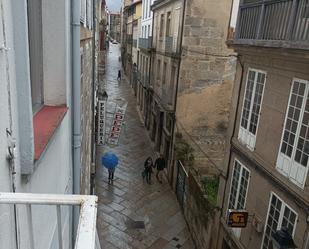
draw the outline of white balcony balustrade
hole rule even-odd
[[[64,210],[69,210],[69,216],[72,217],[72,208],[68,208],[75,206],[80,210],[78,227],[75,242],[74,249],[101,249],[97,234],[96,227],[97,205],[97,196],[79,195],[64,195],[42,194],[18,193],[0,193],[0,205],[11,205],[16,207],[17,212],[16,219],[17,219],[16,224],[23,224],[23,230],[21,231],[20,227],[14,229],[18,229],[19,238],[18,238],[21,248],[38,249],[43,249],[38,241],[42,239],[42,234],[49,231],[47,223],[44,227],[44,216],[49,216],[54,223],[56,218],[56,236],[52,234],[48,236],[50,240],[45,243],[44,248],[50,248],[46,245],[49,245],[51,240],[55,237],[57,237],[56,248],[63,249],[68,249],[68,242],[72,238],[68,238],[70,233],[66,233],[66,238],[63,237],[64,226],[63,217]],[[56,215],[54,216],[50,215],[49,211],[54,208]],[[39,221],[32,218],[35,214],[37,219],[39,216]],[[42,223],[40,227],[34,226],[38,223]],[[40,213],[36,213],[38,207],[40,207]],[[25,212],[21,212],[21,208],[25,208]],[[23,246],[23,243],[28,246]]]

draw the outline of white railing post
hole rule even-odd
[[[61,212],[61,206],[59,205],[56,206],[57,216],[57,223],[58,237],[58,241],[59,249],[63,249],[63,245],[62,230]]]
[[[34,249],[35,248],[34,245],[34,235],[33,230],[32,213],[32,209],[31,204],[27,204],[26,206],[27,214],[27,222],[28,226],[29,238],[30,249]]]

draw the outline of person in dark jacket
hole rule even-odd
[[[121,69],[120,71],[119,69],[118,74],[117,80],[120,81],[121,79]]]
[[[148,184],[151,184],[151,178],[153,163],[153,161],[151,157],[148,157],[145,162],[144,165],[144,177],[146,177],[146,180]]]
[[[158,181],[162,184],[163,182],[162,180],[163,176],[162,176],[164,168],[166,167],[166,163],[164,158],[162,154],[160,154],[160,157],[156,159],[155,164],[155,166],[157,170],[156,177]]]

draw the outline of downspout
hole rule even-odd
[[[235,135],[236,125],[236,124],[238,117],[238,111],[240,103],[240,98],[243,81],[244,71],[244,65],[242,64],[240,59],[238,55],[237,58],[237,63],[238,61],[241,67],[241,74],[239,87],[238,91],[237,102],[235,112],[235,117],[233,123],[233,129],[232,134],[230,138],[230,147],[232,144],[232,140]],[[232,156],[231,149],[229,149],[229,153],[227,169],[227,173],[225,178],[225,182],[223,196],[221,205],[220,210],[220,220],[222,217],[225,200],[226,193],[227,187],[227,182],[229,178],[231,165],[231,160]],[[218,247],[219,240],[219,236],[217,234],[217,238],[216,247]]]
[[[178,91],[179,85],[180,71],[182,54],[183,48],[182,49],[183,40],[184,24],[185,20],[185,16],[186,6],[187,0],[183,0],[183,12],[182,17],[180,39],[180,43],[179,47],[180,49],[179,53],[178,68],[177,76],[176,89],[174,99],[173,119],[172,131],[171,135],[172,135],[171,139],[170,154],[172,155],[171,160],[172,163],[175,160],[174,155],[175,136],[176,116],[177,105]],[[173,186],[174,168],[173,166],[172,169],[170,173],[170,185]]]
[[[96,21],[96,0],[92,0],[93,6],[93,10],[92,8],[93,14],[92,13],[93,21],[92,19],[93,25],[92,46],[92,133],[91,150],[92,158],[91,162],[90,189],[90,193],[94,195],[94,180],[96,172],[96,163],[95,165],[96,159],[96,155],[95,138],[96,134],[95,115],[96,101],[95,103],[96,91],[96,26],[97,28]]]
[[[80,15],[81,11],[80,6],[80,0],[71,0],[72,18],[72,55],[71,59],[72,69],[72,101],[73,99],[72,108],[73,130],[73,194],[80,194],[80,187],[81,165],[81,160],[80,162],[81,154],[81,109],[80,105],[81,89],[81,84],[80,77],[81,73],[80,42]],[[73,237],[72,235],[74,245],[79,218],[79,208],[75,206],[73,208]]]

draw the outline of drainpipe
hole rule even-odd
[[[175,142],[175,134],[176,118],[177,102],[179,83],[180,71],[181,63],[182,51],[183,51],[182,47],[183,41],[183,34],[184,28],[185,16],[186,6],[187,0],[183,0],[183,9],[181,27],[180,32],[181,30],[180,37],[180,43],[179,47],[180,49],[179,53],[180,57],[178,63],[178,69],[177,76],[176,89],[174,99],[173,119],[171,143],[170,150],[170,154],[172,155],[171,160],[172,163],[175,158],[174,157],[174,150],[173,150]],[[172,169],[170,173],[170,182],[171,186],[173,186],[174,168],[173,166]]]
[[[244,65],[241,61],[239,56],[237,56],[237,63],[238,61],[241,67],[241,71],[240,82],[238,90],[237,102],[235,112],[235,116],[233,122],[233,127],[232,134],[230,138],[230,147],[232,144],[232,140],[235,135],[237,119],[238,119],[238,113],[240,102],[240,97],[243,83],[244,73]],[[232,157],[231,148],[229,150],[229,154],[227,168],[227,173],[225,179],[225,183],[224,188],[223,197],[221,201],[220,208],[220,220],[223,216],[222,214],[224,213],[223,209],[224,207],[225,199],[227,188],[227,183],[229,178],[231,165],[231,161]],[[219,239],[219,235],[217,235],[216,248],[218,247]]]
[[[90,193],[94,195],[94,180],[96,172],[96,168],[95,164],[96,160],[96,155],[95,138],[96,134],[95,117],[95,111],[96,103],[95,105],[96,89],[96,26],[97,28],[96,21],[96,0],[92,0],[93,6],[93,10],[92,8],[93,13],[92,18],[93,16],[93,21],[92,19],[93,25],[92,46],[92,131],[91,152],[92,156],[91,165],[90,186]]]
[[[80,79],[81,71],[80,64],[81,66],[80,51],[80,0],[71,0],[72,20],[72,39],[72,51],[71,55],[72,73],[72,101],[73,137],[73,194],[80,194],[80,187],[81,165],[80,159],[81,157],[81,110],[80,106],[81,88],[81,83]],[[73,243],[74,245],[79,218],[79,208],[75,206],[73,208]]]

